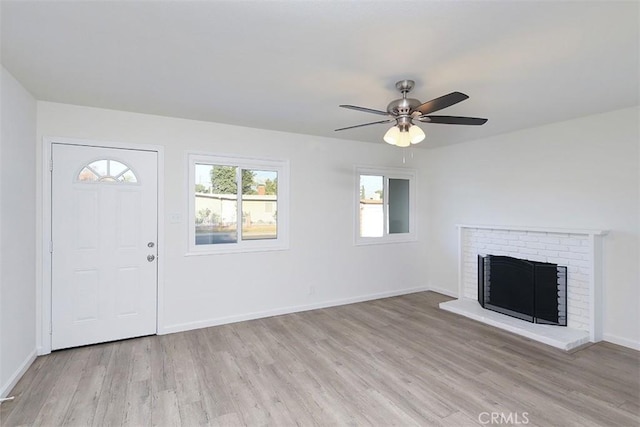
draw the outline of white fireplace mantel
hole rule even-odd
[[[575,229],[517,226],[475,225],[457,224],[459,238],[458,253],[458,299],[440,304],[441,308],[527,337],[566,350],[588,343],[602,341],[602,237],[607,234],[607,230]],[[568,327],[563,327],[534,324],[487,310],[482,309],[477,301],[477,254],[484,255],[488,254],[509,256],[567,266],[568,270]]]

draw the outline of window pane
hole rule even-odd
[[[109,160],[108,167],[110,176],[116,177],[128,169],[128,167],[120,162],[113,160]]]
[[[99,179],[98,178],[95,173],[86,167],[82,169],[82,170],[78,176],[78,180],[81,181],[96,181]]]
[[[390,178],[388,184],[388,200],[389,206],[388,210],[389,216],[389,233],[409,233],[409,179],[394,179]]]
[[[138,181],[137,180],[135,176],[131,170],[128,170],[121,175],[120,174],[119,181],[134,183]]]
[[[383,176],[364,175],[360,175],[360,201],[359,205],[360,213],[360,237],[379,237],[383,236],[384,226],[384,213],[383,209],[384,205],[383,182],[384,180]]]
[[[237,198],[236,167],[219,165],[195,164],[195,171],[195,245],[231,243],[237,243]]]
[[[95,171],[97,175],[102,176],[107,176],[108,174],[108,160],[98,160],[93,162],[88,166],[91,168]]]
[[[254,170],[242,169],[242,240],[277,239],[277,187],[278,177],[276,171]]]
[[[77,178],[78,181],[91,182],[95,181],[104,182],[135,183],[137,182],[137,178],[130,168],[122,163],[115,160],[101,159],[93,162],[82,169]]]

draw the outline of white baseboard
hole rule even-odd
[[[392,291],[334,300],[326,301],[305,305],[293,306],[276,309],[210,319],[200,321],[181,323],[159,328],[158,335],[161,335],[227,324],[250,320],[300,312],[361,302],[403,295],[430,290],[426,287],[417,287],[407,289]]]
[[[603,334],[603,340],[608,342],[626,347],[636,350],[640,351],[640,342],[631,340],[629,339],[616,336],[609,334]]]
[[[9,393],[15,386],[31,365],[35,360],[38,355],[35,348],[27,357],[5,384],[2,384],[0,390],[0,398],[5,398]]]
[[[431,291],[435,292],[454,298],[458,298],[457,291],[453,291],[449,289],[441,288],[432,286],[428,286],[427,289]]]

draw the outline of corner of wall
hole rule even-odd
[[[36,358],[36,277],[34,268],[36,248],[35,222],[36,188],[35,152],[36,142],[37,108],[35,98],[2,66],[0,72],[0,84],[2,88],[0,99],[1,120],[0,153],[0,246],[0,397],[8,394]]]

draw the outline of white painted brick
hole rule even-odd
[[[545,250],[547,249],[540,251],[539,250],[539,254],[544,256],[547,257],[558,257],[559,255],[560,254],[556,251]],[[552,262],[551,260],[548,262]]]
[[[574,308],[578,306],[581,301],[578,297],[580,296],[576,295],[572,294],[567,296],[567,299],[569,306],[574,307]]]
[[[507,239],[501,238],[491,238],[490,241],[490,243],[500,245],[508,245],[509,243]]]
[[[589,276],[585,274],[579,273],[575,273],[571,275],[571,280],[574,281],[582,281],[586,282],[589,280]]]
[[[577,288],[572,288],[572,292],[576,294],[577,295],[584,295],[588,296],[590,294],[589,289],[585,289],[581,287],[575,287]]]
[[[569,246],[556,244],[546,244],[546,249],[550,250],[563,251],[569,251]]]
[[[571,252],[561,252],[559,253],[560,257],[565,258],[572,260],[585,260],[586,256],[584,254]]]
[[[588,247],[582,246],[572,246],[567,249],[571,252],[576,253],[587,254],[590,252]]]
[[[571,319],[568,319],[568,327],[575,329],[585,330],[589,330],[588,322],[572,322]]]
[[[590,303],[591,296],[589,295],[580,295],[580,300],[584,303],[584,307],[585,309],[589,309],[590,305],[589,303]]]
[[[580,267],[587,267],[588,265],[588,261],[584,260],[569,260],[568,266],[569,265],[574,265]]]
[[[525,254],[532,255],[536,255],[538,254],[538,250],[529,248],[521,248],[519,251],[520,253]]]
[[[537,242],[539,238],[538,237],[538,236],[526,234],[527,235],[520,235],[519,238],[521,240],[529,242]]]
[[[588,310],[589,306],[588,302],[586,302],[580,299],[576,300],[572,300],[571,303],[572,306],[577,309],[584,310]]]
[[[560,243],[560,239],[556,236],[551,237],[549,236],[544,236],[546,237],[542,237],[538,240],[542,243],[547,244],[558,244]]]
[[[578,309],[570,306],[567,308],[567,312],[569,316],[581,316],[581,311]]]
[[[546,249],[546,248],[545,244],[537,242],[527,242],[526,245],[527,248],[536,249]]]
[[[564,245],[573,246],[577,246],[581,245],[581,240],[577,238],[574,238],[570,237],[568,238],[564,238],[560,240],[560,243]]]

